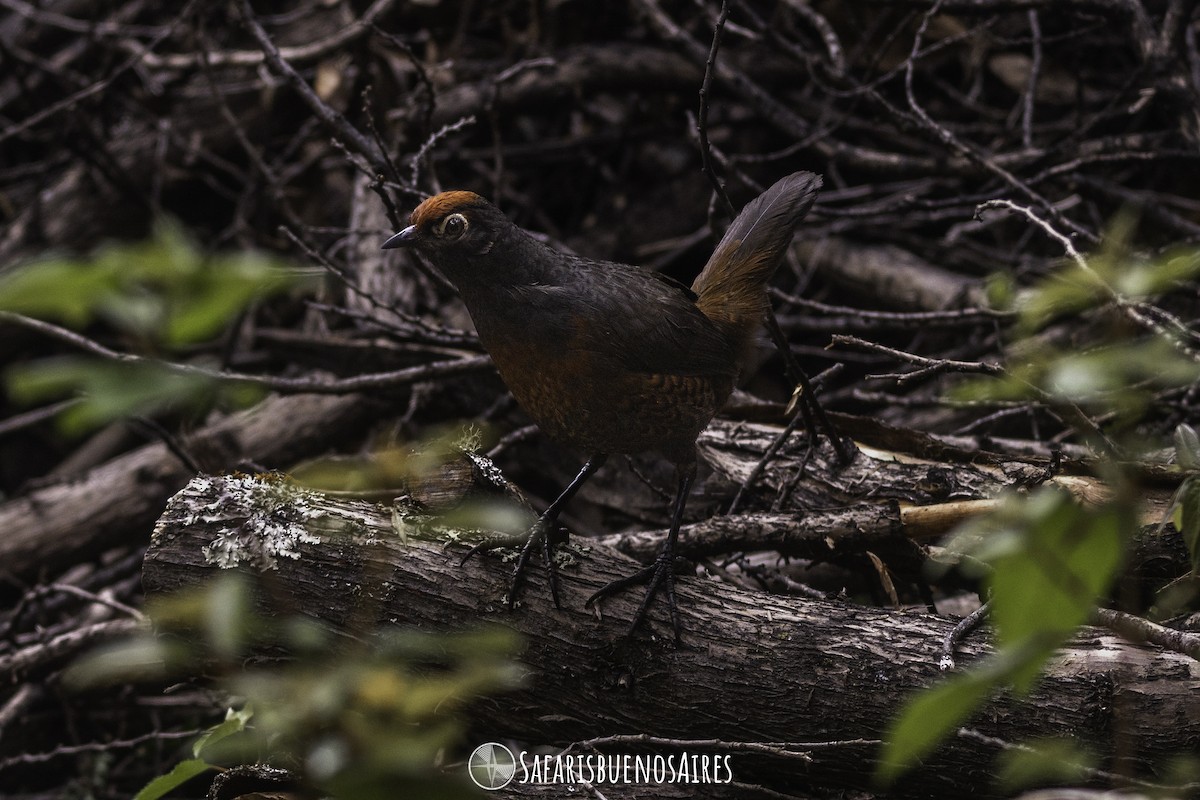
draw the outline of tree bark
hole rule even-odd
[[[941,642],[956,621],[936,616],[769,595],[715,582],[682,578],[677,584],[684,643],[673,646],[664,602],[655,601],[646,629],[630,639],[625,631],[642,596],[637,589],[604,601],[603,616],[584,609],[584,600],[604,583],[631,573],[638,564],[591,542],[562,573],[562,610],[552,607],[542,571],[534,568],[515,613],[506,612],[503,601],[511,566],[495,557],[476,558],[460,568],[457,532],[438,529],[433,519],[360,501],[336,500],[273,479],[201,476],[173,497],[158,523],[145,561],[144,584],[150,597],[196,586],[223,568],[240,567],[260,576],[260,602],[268,614],[305,614],[357,635],[389,624],[450,631],[486,621],[513,627],[525,637],[529,688],[476,704],[475,731],[490,738],[562,745],[591,737],[642,733],[688,740],[719,739],[728,742],[841,742],[827,748],[812,747],[810,762],[735,753],[732,767],[737,778],[788,790],[819,784],[870,788],[877,741],[909,695],[937,680]],[[974,734],[953,736],[902,784],[907,792],[948,796],[987,793],[998,741],[1017,742],[1043,737],[1070,737],[1100,753],[1104,768],[1125,774],[1147,772],[1193,746],[1200,736],[1200,664],[1185,656],[1127,642],[1102,629],[1085,627],[1053,660],[1030,697],[996,696],[966,724]],[[991,652],[985,636],[976,636],[961,647],[959,663],[968,665]]]
[[[161,441],[141,447],[94,468],[76,480],[44,486],[0,505],[0,560],[9,574],[28,578],[41,571],[52,572],[144,536],[171,495],[185,485],[194,472]],[[233,470],[246,463],[283,466],[321,452],[340,437],[347,437],[370,422],[370,400],[364,396],[291,395],[271,397],[252,408],[220,419],[192,434],[179,444],[206,470]]]

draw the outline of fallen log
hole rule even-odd
[[[474,730],[488,738],[560,745],[613,734],[648,734],[686,740],[812,743],[809,761],[740,755],[732,760],[736,778],[787,790],[820,784],[869,789],[879,736],[908,696],[939,678],[939,647],[955,620],[937,616],[770,595],[712,581],[685,578],[677,582],[684,643],[674,646],[662,602],[651,610],[649,633],[624,634],[641,596],[635,591],[605,601],[602,617],[583,609],[586,596],[638,565],[602,545],[576,550],[576,565],[562,570],[562,610],[554,609],[541,570],[534,570],[516,611],[508,614],[503,602],[511,565],[493,556],[458,565],[460,549],[446,549],[466,532],[439,529],[430,518],[361,501],[329,498],[276,479],[200,476],[173,497],[159,521],[144,566],[144,585],[150,597],[195,587],[224,569],[239,568],[259,575],[267,587],[259,601],[267,614],[311,616],[356,636],[380,626],[411,626],[426,630],[455,630],[487,621],[508,625],[524,636],[529,688],[475,704]],[[1104,768],[1122,774],[1147,774],[1182,752],[1190,752],[1200,736],[1200,664],[1183,655],[1125,641],[1101,628],[1085,628],[1054,658],[1037,688],[1025,699],[1003,694],[993,699],[954,736],[904,782],[905,791],[938,796],[991,793],[996,745],[1047,737],[1071,738],[1100,754]],[[958,662],[968,666],[991,651],[983,636],[964,645]]]
[[[141,542],[171,495],[185,485],[194,471],[161,441],[138,448],[102,464],[75,479],[42,486],[0,505],[0,561],[9,575],[32,577],[39,572],[51,573],[116,546]],[[225,416],[185,437],[181,443],[191,457],[208,470],[233,470],[246,463],[284,466],[324,451],[331,443],[370,423],[370,398],[357,394],[337,396],[308,395],[274,396],[245,411]]]

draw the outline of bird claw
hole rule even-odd
[[[470,548],[460,561],[459,566],[464,566],[472,557],[481,552],[489,552],[493,550],[504,548],[515,549],[524,545],[527,540],[527,535],[497,535],[487,537]]]
[[[548,574],[552,599],[556,608],[561,609],[557,568],[554,556],[554,546],[561,541],[566,541],[566,535],[557,535],[557,526],[550,526],[544,518],[539,518],[525,535],[499,535],[487,538],[472,547],[463,557],[460,562],[460,568],[476,553],[507,547],[519,549],[505,602],[509,611],[513,610],[520,588],[524,582],[524,574],[534,550],[539,548],[542,553],[542,562]],[[551,532],[551,527],[556,529]]]
[[[654,563],[629,576],[612,581],[591,595],[585,602],[585,607],[590,608],[600,600],[613,595],[635,585],[647,584],[646,592],[627,634],[632,636],[644,620],[649,607],[661,586],[665,591],[669,608],[673,632],[676,644],[681,644],[681,627],[675,591],[675,574],[680,567],[689,563],[684,559],[676,559],[672,553],[664,551],[657,556]]]

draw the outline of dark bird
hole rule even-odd
[[[798,172],[780,180],[741,210],[691,288],[637,266],[586,259],[554,250],[509,221],[500,210],[472,191],[449,191],[427,199],[412,212],[410,225],[384,242],[384,249],[408,247],[425,257],[458,288],[483,345],[518,402],[550,438],[592,454],[574,480],[538,519],[522,543],[507,601],[511,608],[533,550],[541,548],[556,606],[560,603],[552,554],[558,518],[565,505],[610,455],[657,451],[674,464],[678,480],[669,535],[654,564],[606,586],[587,600],[587,604],[636,584],[649,586],[630,630],[637,629],[660,586],[665,589],[677,639],[680,628],[674,590],[674,552],[684,508],[697,467],[696,439],[730,395],[750,354],[757,330],[770,310],[766,290],[798,226],[813,204],[822,179],[811,172]],[[501,540],[488,540],[467,554],[498,546]]]

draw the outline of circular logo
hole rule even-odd
[[[481,745],[473,751],[468,761],[468,771],[471,778],[480,788],[487,790],[497,790],[506,787],[515,775],[517,764],[512,752],[502,744],[490,742]]]

